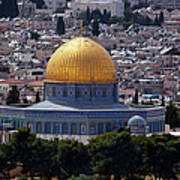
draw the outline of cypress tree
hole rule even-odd
[[[178,118],[177,109],[172,103],[171,101],[170,104],[167,106],[166,111],[166,117],[165,115],[166,119],[166,123],[170,125],[171,128],[175,128],[175,127],[179,126],[180,123]]]
[[[0,9],[0,17],[6,17],[4,18],[8,17],[13,18],[17,16],[18,16],[19,13],[17,4],[17,0],[1,0]]]
[[[162,96],[161,101],[161,106],[165,106],[164,96]]]
[[[59,17],[57,22],[57,26],[56,31],[58,35],[61,35],[65,33],[65,27],[64,22],[62,17]]]
[[[98,36],[100,33],[99,28],[99,24],[97,20],[95,19],[92,25],[92,32],[94,36]]]
[[[17,90],[17,86],[13,86],[12,89],[13,90],[10,90],[7,97],[6,102],[7,105],[12,104],[19,103],[19,91]]]
[[[134,104],[138,104],[139,100],[138,89],[135,90],[135,95],[133,99],[133,102]]]
[[[88,23],[89,25],[91,18],[91,16],[89,7],[87,7],[86,12],[86,20]]]
[[[159,26],[160,24],[159,19],[157,13],[154,21],[154,25],[156,26]]]
[[[164,22],[164,14],[162,10],[159,17],[159,22],[160,24]]]
[[[40,102],[39,90],[36,94],[36,103]]]

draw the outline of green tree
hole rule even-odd
[[[91,14],[91,18],[95,20],[100,21],[102,20],[102,15],[100,10],[98,9],[96,9],[92,11]]]
[[[133,177],[137,167],[137,165],[134,161],[134,157],[136,154],[133,142],[130,133],[126,131],[122,131],[122,132],[118,134],[116,133],[106,133],[108,134],[98,136],[90,140],[89,147],[89,152],[91,160],[92,168],[93,172],[99,174],[101,178],[110,179],[111,174],[114,174],[115,179],[121,179],[122,177],[129,178],[129,179]],[[136,164],[136,167],[132,166]]]
[[[17,0],[1,0],[0,9],[0,17],[8,17],[12,18],[17,17],[19,13],[17,4]]]
[[[97,176],[88,176],[83,174],[79,175],[81,176],[75,177],[74,176],[68,179],[69,180],[102,180]]]
[[[40,102],[40,98],[39,91],[37,91],[36,96],[36,101],[34,102],[39,103]]]
[[[12,86],[12,88],[9,92],[7,97],[6,102],[7,105],[12,104],[19,103],[19,91],[17,90],[17,86]]]
[[[2,173],[4,177],[4,179],[9,180],[10,178],[10,171],[16,167],[16,161],[14,156],[12,152],[14,152],[14,150],[10,144],[8,143],[4,144],[0,144],[0,173]]]
[[[159,17],[159,22],[161,25],[164,21],[164,14],[162,10]]]
[[[160,24],[159,19],[157,13],[154,21],[154,25],[156,26],[159,26]]]
[[[86,20],[87,16],[86,18],[87,14],[86,16],[86,11],[81,11],[78,16],[78,18],[82,20],[87,22]]]
[[[170,155],[169,159],[171,159],[171,161],[174,160],[173,162],[173,166],[172,168],[174,171],[174,173],[179,174],[180,174],[180,157],[179,159],[180,155],[180,138],[176,138],[171,136],[171,139],[169,139],[168,144],[168,146],[172,153]]]
[[[89,158],[87,150],[87,147],[83,144],[77,141],[73,140],[63,140],[59,142],[58,147],[57,159],[60,169],[60,176],[59,178],[63,180],[68,178],[72,176],[73,175],[77,176],[81,174],[88,174],[89,170]]]
[[[100,33],[99,28],[99,24],[97,20],[96,19],[93,21],[92,28],[92,33],[94,36],[98,36]]]
[[[33,180],[34,173],[36,172],[34,158],[33,158],[36,154],[36,152],[34,150],[34,144],[36,137],[35,135],[30,133],[30,129],[28,128],[22,128],[18,130],[18,132],[13,134],[13,137],[10,142],[11,146],[14,150],[12,153],[15,158],[17,162],[22,168],[22,173],[24,174],[28,172],[29,172]]]
[[[164,96],[162,96],[161,101],[161,106],[165,106]]]
[[[29,179],[25,176],[20,176],[22,177],[17,178],[17,180],[27,180]]]
[[[131,21],[132,19],[132,13],[130,5],[130,2],[127,0],[125,0],[124,5],[124,20],[127,21]]]
[[[144,20],[144,25],[152,25],[152,20],[148,17],[150,16],[146,16]]]
[[[133,98],[133,102],[134,104],[138,104],[139,102],[139,96],[138,89],[135,89],[135,96]]]
[[[132,164],[135,170],[135,174],[139,176],[143,176],[143,179],[145,179],[146,175],[148,175],[149,172],[148,171],[147,165],[148,161],[147,150],[148,145],[147,147],[148,142],[147,141],[147,137],[143,135],[138,135],[140,136],[134,136],[133,135],[132,140],[134,147],[135,151],[134,158],[134,163]]]
[[[174,128],[180,125],[177,112],[177,109],[172,103],[171,101],[170,103],[166,108],[166,114],[165,119],[166,117],[166,123],[170,125],[170,128]]]
[[[102,23],[109,24],[110,18],[108,13],[106,9],[104,9],[102,16]]]
[[[30,31],[31,37],[31,39],[35,39],[37,42],[39,40],[40,36],[37,32],[33,31]]]
[[[159,178],[176,179],[176,178],[173,167],[174,167],[175,161],[173,157],[175,156],[173,155],[176,151],[175,149],[171,147],[168,143],[169,141],[169,137],[167,136],[161,135],[163,136],[158,135],[154,135],[148,138],[148,145],[147,154],[148,160],[147,162],[148,168],[147,168],[151,174],[155,176],[155,179]]]
[[[65,28],[64,21],[62,17],[59,17],[57,22],[57,26],[56,31],[58,35],[61,35],[65,33]]]
[[[91,15],[89,7],[87,7],[86,12],[86,20],[88,23],[89,24],[91,19]]]
[[[35,169],[37,174],[41,177],[48,179],[48,180],[56,176],[60,176],[59,165],[56,157],[58,148],[58,145],[56,141],[48,141],[43,139],[37,138],[36,138],[33,145],[34,147],[34,155],[32,159],[33,159],[34,169]]]

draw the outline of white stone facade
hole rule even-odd
[[[69,8],[73,9],[73,12],[76,13],[80,12],[81,11],[86,11],[87,7],[89,7],[91,11],[97,9],[99,9],[103,14],[104,9],[108,10],[106,11],[111,11],[111,16],[123,16],[124,14],[124,2],[123,4],[122,0],[116,1],[92,1],[88,0],[90,1],[82,0],[76,0],[69,3]]]
[[[50,10],[52,13],[55,12],[57,8],[62,8],[66,6],[66,0],[44,0],[45,3],[49,11]]]

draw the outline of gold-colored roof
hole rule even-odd
[[[94,41],[88,38],[82,37],[77,37],[60,46],[52,56],[48,64],[46,71],[46,78],[45,82],[60,83],[86,84],[108,84],[108,83],[112,84],[117,83],[116,69],[115,65],[110,56],[108,52],[100,45]]]

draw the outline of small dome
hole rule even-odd
[[[145,71],[152,71],[152,68],[147,66],[144,70]]]
[[[134,116],[133,117],[129,119],[128,123],[128,127],[130,128],[131,133],[136,135],[141,134],[146,134],[146,124],[145,119],[140,116],[136,115]]]
[[[128,126],[145,126],[146,124],[145,119],[140,116],[136,115],[134,116],[133,117],[129,119],[128,124]]]
[[[60,46],[52,56],[48,64],[46,71],[46,78],[45,82],[54,83],[60,83],[81,84],[113,84],[117,83],[117,78],[115,65],[108,52],[100,45],[94,41],[88,38],[83,37],[75,38]]]

